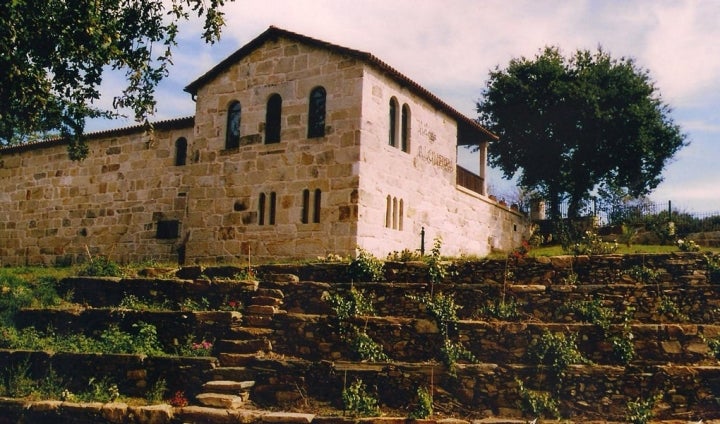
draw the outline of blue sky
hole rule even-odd
[[[194,115],[194,103],[182,88],[272,25],[348,47],[372,53],[471,118],[476,118],[475,108],[490,71],[496,66],[505,67],[512,57],[533,57],[543,46],[558,45],[567,56],[577,49],[595,50],[600,45],[614,57],[633,57],[639,66],[648,69],[664,101],[673,108],[671,118],[680,125],[690,144],[679,152],[663,173],[664,181],[650,196],[653,201],[662,202],[672,201],[674,206],[682,210],[701,212],[720,211],[720,1],[618,0],[395,0],[237,0],[225,6],[227,24],[220,43],[206,46],[200,39],[202,23],[194,20],[183,24],[170,75],[158,88],[156,120]],[[122,89],[122,75],[107,75],[100,106],[108,106]],[[512,182],[504,181],[498,172],[491,172],[489,190],[510,197],[517,191]],[[88,131],[133,125],[131,118],[112,122],[91,122]],[[473,168],[478,160],[462,153],[461,165]]]

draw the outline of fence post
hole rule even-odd
[[[672,213],[671,200],[669,200],[668,203],[668,220],[671,221],[672,221]]]
[[[425,250],[424,243],[425,245],[425,231],[424,227],[425,226],[421,227],[421,243],[420,250],[421,256],[424,256]]]

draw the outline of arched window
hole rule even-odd
[[[258,225],[264,225],[265,223],[266,198],[266,197],[265,193],[260,193],[259,197],[258,212]]]
[[[391,197],[389,194],[386,199],[386,208],[385,225],[386,229],[391,227],[392,207],[392,202]]]
[[[226,139],[225,148],[228,149],[239,147],[240,141],[241,106],[239,102],[233,101],[228,108],[226,131]]]
[[[320,189],[316,189],[314,193],[313,216],[313,221],[314,223],[318,223],[320,222],[321,200],[321,191]]]
[[[401,150],[404,152],[409,152],[410,142],[410,109],[408,105],[404,104],[402,108],[401,117]]]
[[[325,133],[326,105],[326,90],[320,86],[313,89],[310,94],[308,116],[308,138],[324,137]]]
[[[275,223],[276,211],[276,193],[271,191],[270,195],[269,216],[269,225],[274,225]]]
[[[397,146],[398,112],[398,102],[396,98],[392,97],[389,104],[389,145],[395,147]]]
[[[310,195],[310,191],[307,189],[303,190],[303,191],[301,219],[301,222],[305,224],[309,222],[309,209]]]
[[[182,166],[186,165],[187,153],[187,141],[185,137],[181,137],[176,140],[175,145],[175,166]]]
[[[396,197],[394,197],[393,200],[393,208],[392,227],[393,229],[397,229],[398,214],[398,201]]]
[[[281,96],[276,93],[270,96],[267,103],[265,130],[265,144],[278,143],[280,142],[281,134],[281,122],[282,100]]]
[[[403,199],[400,199],[399,204],[399,217],[398,230],[402,231],[403,229],[403,225],[404,207],[404,203]]]

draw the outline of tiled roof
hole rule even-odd
[[[63,145],[67,143],[67,140],[61,137],[56,137],[48,139],[22,144],[3,147],[0,147],[0,154],[19,152],[58,145]],[[84,135],[88,140],[107,137],[127,135],[145,130],[145,126],[141,124],[131,126],[88,133]],[[152,124],[155,130],[165,130],[182,128],[194,126],[194,117],[177,118],[160,121]]]
[[[403,86],[408,88],[415,93],[457,120],[463,128],[463,133],[467,133],[468,130],[481,133],[486,139],[481,141],[487,141],[498,140],[497,136],[473,120],[467,117],[409,78],[375,56],[369,53],[345,47],[272,26],[263,33],[233,53],[197,79],[186,86],[185,90],[194,96],[201,87],[265,43],[283,37],[337,53],[358,59],[375,67]]]

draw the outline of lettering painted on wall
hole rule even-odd
[[[420,146],[416,157],[428,163],[441,169],[446,172],[452,172],[454,165],[454,161],[450,158],[434,151],[423,146]]]

